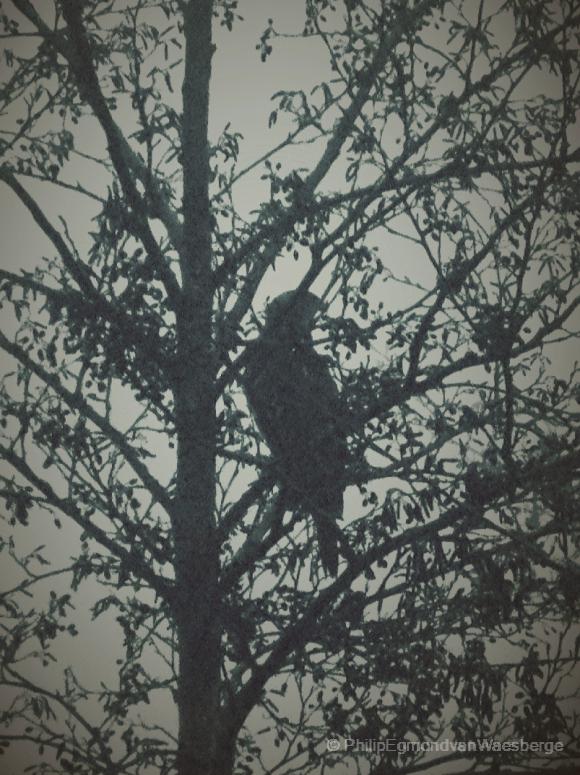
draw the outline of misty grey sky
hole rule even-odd
[[[241,0],[239,10],[245,20],[236,23],[232,32],[216,27],[211,94],[210,132],[215,141],[226,126],[242,134],[239,167],[244,168],[284,139],[291,127],[282,115],[271,130],[267,120],[273,107],[271,93],[289,88],[309,92],[318,83],[331,77],[327,54],[317,39],[303,40],[300,36],[304,3],[291,0]],[[89,584],[83,585],[76,599],[80,635],[74,639],[63,639],[60,654],[63,663],[72,662],[82,679],[89,681],[100,675],[109,676],[119,649],[120,630],[112,615],[91,623],[89,611],[99,592]],[[54,252],[26,211],[6,187],[0,184],[0,232],[2,236],[2,266],[13,271],[32,271],[43,256],[51,257]],[[80,252],[88,250],[94,203],[76,194],[44,184],[27,182],[55,224],[63,217]],[[397,278],[409,278],[430,287],[436,276],[419,247],[398,235],[382,232],[370,241]],[[45,513],[40,515],[33,529],[20,532],[18,549],[47,544],[47,554],[58,563],[66,563],[78,548],[78,529],[57,530]],[[304,253],[297,262],[279,261],[267,276],[258,293],[256,306],[259,310],[267,296],[297,286],[310,262]],[[237,186],[235,196],[241,212],[249,216],[268,193],[267,181],[261,181],[259,167]],[[417,288],[392,280],[372,290],[373,302],[383,302],[388,309],[397,309],[412,303],[418,296]],[[72,184],[79,179],[99,195],[104,193],[108,179],[96,165],[77,157],[67,167],[63,177]],[[277,30],[288,34],[288,38],[274,41],[274,51],[266,63],[262,63],[256,45],[268,22],[271,17]],[[102,134],[92,121],[82,120],[79,131],[84,149],[98,156],[105,150]],[[173,452],[160,440],[150,467],[167,483],[173,470]],[[320,144],[306,144],[283,155],[287,166],[307,166],[319,155]],[[148,720],[165,725],[172,722],[173,706],[169,695],[159,695],[159,700],[146,711]],[[555,347],[552,368],[556,374],[565,374],[579,353],[568,344]],[[532,74],[522,87],[522,99],[555,87],[549,76]],[[121,421],[132,416],[138,407],[132,398],[118,393],[115,414]],[[14,332],[16,325],[7,306],[0,310],[0,325],[5,332]],[[2,570],[2,583],[8,587],[19,575],[13,564],[5,564]],[[56,685],[60,679],[52,667],[38,673],[39,680]],[[340,188],[342,175],[338,172],[330,174],[326,186]],[[323,276],[314,287],[319,294],[325,289],[327,276]],[[15,116],[2,116],[2,125],[10,127]],[[129,108],[121,104],[119,114],[129,116]],[[179,107],[179,89],[170,98]],[[2,372],[14,367],[4,358]],[[150,653],[150,667],[160,663]],[[386,357],[382,352],[374,352],[377,358]],[[61,588],[66,589],[67,580],[63,578]],[[179,86],[179,77],[174,77],[174,85]]]

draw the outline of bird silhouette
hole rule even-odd
[[[342,515],[347,453],[346,435],[341,429],[341,402],[339,392],[329,370],[326,358],[315,350],[311,335],[315,315],[322,302],[312,292],[294,291],[277,296],[268,306],[264,326],[260,335],[250,346],[243,383],[246,395],[257,424],[273,455],[283,494],[290,508],[299,508],[311,515],[316,529],[322,567],[331,575],[337,575],[340,532],[336,524]]]

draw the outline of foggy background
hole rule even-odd
[[[239,10],[245,20],[235,23],[232,33],[216,25],[214,40],[217,46],[213,61],[210,132],[214,142],[226,126],[241,133],[239,169],[245,168],[286,137],[292,126],[282,114],[270,130],[267,122],[274,105],[270,98],[275,91],[300,88],[308,94],[316,84],[331,77],[327,53],[318,39],[301,39],[304,14],[303,3],[286,0],[241,0]],[[101,678],[111,682],[115,675],[115,660],[122,655],[122,630],[110,613],[91,621],[91,608],[103,591],[85,580],[73,597],[78,636],[58,639],[59,664],[49,664],[32,677],[48,687],[59,685],[62,668],[70,663],[82,682],[95,687]],[[2,236],[2,266],[14,272],[34,270],[42,256],[52,257],[54,250],[11,191],[0,181],[0,232]],[[91,219],[96,211],[94,203],[73,192],[28,180],[24,183],[39,200],[49,218],[57,225],[62,215],[81,256],[90,246]],[[17,549],[21,552],[43,545],[43,554],[58,567],[67,565],[78,550],[80,530],[65,518],[59,530],[47,513],[31,513],[29,527],[16,529]],[[395,277],[406,276],[430,288],[435,274],[418,247],[405,240],[386,236],[378,246],[381,257],[389,264]],[[257,295],[255,309],[258,313],[268,297],[296,287],[310,264],[305,255],[291,265],[278,263],[268,274]],[[77,179],[100,195],[109,181],[99,166],[73,155],[62,177],[74,184]],[[263,168],[257,166],[238,187],[237,202],[248,216],[268,194],[268,182],[259,179]],[[416,299],[417,290],[394,279],[382,285],[382,300],[389,311],[407,306]],[[169,693],[159,693],[154,703],[143,709],[146,721],[176,728],[175,708]],[[85,150],[98,157],[106,152],[102,133],[94,121],[83,120],[77,129]],[[174,451],[160,444],[149,466],[162,482],[168,483],[174,470]],[[273,53],[264,64],[256,47],[269,18],[273,19],[276,29],[288,33],[288,39],[275,41]],[[536,69],[534,78],[526,79],[523,97],[539,93],[557,95],[558,83]],[[579,353],[573,344],[552,348],[553,372],[564,374]],[[119,392],[115,400],[120,429],[134,416],[138,406],[128,393]],[[320,144],[305,145],[294,160],[295,148],[287,154],[286,165],[309,167],[320,151]],[[15,759],[16,749],[11,749],[0,767],[8,775],[20,775],[36,755],[31,749],[27,758]],[[3,551],[1,570],[1,589],[11,588],[22,579],[21,572]],[[66,575],[34,591],[40,598],[29,605],[44,605],[50,589],[67,590]],[[8,336],[17,328],[8,305],[0,310],[0,326]],[[175,93],[166,95],[179,107],[180,97],[178,72],[173,73]],[[14,362],[0,351],[2,373],[13,371]],[[341,184],[340,169],[330,172],[325,187]],[[12,128],[14,116],[0,115],[0,131]],[[328,273],[317,280],[313,290],[322,293],[328,280]],[[131,107],[120,105],[116,117],[125,114],[129,123]],[[151,668],[167,672],[151,655]],[[377,353],[377,357],[388,360],[388,353]]]

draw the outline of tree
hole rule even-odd
[[[7,616],[2,638],[3,744],[12,771],[95,773],[175,773],[183,775],[272,772],[434,772],[477,765],[479,771],[514,772],[549,761],[571,773],[577,756],[578,546],[579,395],[571,353],[577,325],[579,194],[577,125],[579,8],[575,2],[454,4],[445,0],[308,0],[302,21],[293,4],[273,2],[256,47],[265,72],[286,54],[303,81],[277,91],[255,161],[248,159],[232,104],[224,121],[217,110],[223,63],[231,80],[241,77],[236,46],[255,48],[243,16],[255,20],[261,5],[230,0],[9,1],[1,16],[6,78],[3,88],[0,183],[23,226],[12,230],[22,248],[23,268],[0,270],[6,372],[0,393],[2,481],[8,531],[1,547],[13,571],[1,600]],[[341,559],[336,580],[322,574],[310,522],[297,510],[279,520],[277,475],[239,387],[250,342],[256,337],[265,298],[298,286],[320,295],[327,311],[315,335],[317,350],[331,359],[349,427],[348,486],[341,529],[354,557]],[[231,103],[239,87],[252,99],[260,83],[239,81],[226,95]],[[490,752],[475,739],[516,740]]]

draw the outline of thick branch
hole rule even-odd
[[[136,234],[143,244],[151,260],[155,265],[171,301],[174,305],[179,295],[179,286],[175,277],[165,259],[147,221],[147,208],[135,185],[133,163],[135,156],[123,135],[113,119],[101,89],[93,61],[91,48],[87,38],[82,19],[82,5],[74,0],[62,0],[63,15],[68,26],[69,39],[64,41],[61,35],[51,31],[27,0],[13,0],[14,6],[34,24],[42,35],[53,44],[58,51],[69,63],[80,93],[92,110],[106,135],[109,152],[127,202],[132,209]],[[171,222],[165,226],[171,231]]]
[[[59,232],[50,222],[36,201],[18,181],[12,171],[4,167],[0,167],[0,178],[11,188],[28,210],[39,227],[52,243],[56,249],[70,275],[87,297],[92,298],[98,295],[93,285],[90,271],[82,264],[77,261]]]
[[[179,711],[177,771],[180,775],[219,775],[216,758],[223,754],[216,744],[216,725],[219,702],[221,651],[220,601],[218,597],[219,547],[215,522],[216,427],[214,392],[215,370],[212,324],[213,290],[209,181],[210,177],[208,127],[209,93],[212,53],[212,0],[192,0],[183,3],[185,47],[184,78],[182,87],[183,109],[182,141],[184,229],[180,257],[182,296],[176,315],[178,370],[174,389],[177,442],[177,472],[175,507],[173,516],[176,584],[175,610],[178,639],[179,669],[177,702]]]

